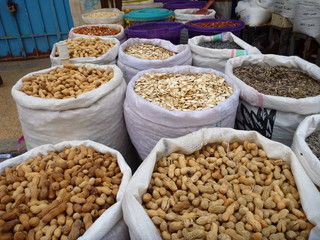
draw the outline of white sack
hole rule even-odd
[[[68,37],[68,39],[73,40],[71,39],[78,38],[93,38],[98,37],[104,40],[108,40],[111,38],[115,38],[119,40],[120,42],[121,43],[125,41],[126,40],[126,36],[124,32],[124,28],[120,25],[116,24],[96,24],[92,25],[84,25],[77,27],[72,28],[69,32]],[[112,29],[116,29],[121,31],[119,33],[115,35],[105,36],[99,36],[89,35],[74,33],[74,30],[79,28],[86,27],[91,27],[89,26],[93,26],[106,27]]]
[[[222,73],[211,69],[199,68],[188,66],[180,66],[171,68],[151,69],[140,72],[132,78],[128,85],[124,105],[124,112],[126,124],[131,140],[143,161],[159,140],[165,137],[179,137],[199,129],[206,127],[228,127],[233,128],[235,119],[236,110],[238,105],[239,95],[239,89],[233,80]],[[213,108],[205,110],[187,111],[187,112],[176,110],[171,111],[148,101],[139,96],[134,90],[135,81],[141,76],[149,72],[180,73],[188,74],[189,73],[212,73],[224,77],[226,82],[233,88],[234,93],[227,99]]]
[[[316,185],[320,186],[320,161],[317,157],[312,151],[309,147],[305,140],[306,138],[314,132],[320,130],[320,114],[312,115],[305,118],[299,125],[294,135],[293,142],[291,147],[293,151],[304,168],[308,175],[313,181]]]
[[[291,68],[299,69],[314,78],[320,81],[320,69],[316,65],[294,56],[290,57],[269,54],[271,55],[253,55],[234,58],[227,61],[225,73],[235,80],[240,89],[240,98],[236,121],[236,128],[250,130],[255,130],[259,132],[263,135],[274,140],[282,143],[288,146],[291,146],[294,133],[300,122],[308,115],[320,113],[320,95],[314,97],[310,97],[297,99],[292,98],[268,95],[264,95],[246,84],[233,74],[233,69],[239,66],[246,65],[256,64],[264,66],[283,66]]]
[[[11,159],[5,161],[0,164],[0,172],[4,172],[6,168],[14,166],[27,160],[39,154],[47,155],[48,151],[62,151],[66,147],[76,146],[83,145],[94,148],[97,151],[104,153],[111,153],[112,156],[116,157],[120,169],[123,174],[122,181],[120,185],[119,191],[116,198],[117,202],[113,205],[98,218],[93,224],[78,240],[107,240],[130,239],[128,235],[128,230],[126,225],[123,220],[122,215],[122,211],[121,206],[123,199],[125,190],[128,183],[131,177],[131,170],[122,156],[119,152],[113,149],[101,144],[91,141],[87,140],[85,141],[66,141],[53,145],[48,144],[37,147],[21,155]]]
[[[257,48],[252,46],[248,44],[244,41],[230,32],[223,33],[211,36],[196,36],[188,40],[188,44],[192,53],[192,65],[199,67],[212,68],[218,71],[224,72],[226,63],[230,58],[246,55],[261,54],[261,53]],[[210,41],[230,41],[234,42],[240,46],[244,50],[238,49],[216,49],[206,48],[198,45],[203,42],[208,42]]]
[[[287,18],[288,18],[292,23],[295,17],[295,14],[296,6],[298,2],[298,0],[275,0],[274,5],[274,12],[283,16]]]
[[[174,10],[175,20],[177,22],[185,23],[189,21],[197,20],[202,19],[211,19],[215,18],[215,10],[211,9],[208,9],[208,14],[193,14],[198,10],[200,9],[196,8],[192,8],[190,9],[178,9]]]
[[[175,22],[179,22],[184,24],[189,21],[195,20],[206,19],[214,19],[215,17],[215,10],[211,9],[208,9],[208,14],[192,14],[199,10],[199,8],[191,8],[189,9],[178,9],[174,10],[175,20]],[[181,31],[180,36],[180,43],[185,44],[187,43],[189,38],[188,35],[188,30],[185,28],[184,27]]]
[[[129,82],[134,75],[141,71],[153,68],[162,68],[175,66],[186,65],[191,65],[192,61],[191,53],[188,45],[174,45],[169,41],[161,39],[149,39],[131,38],[127,40],[127,41],[120,45],[117,64],[123,72],[126,82]],[[124,53],[125,48],[136,44],[149,44],[159,46],[171,51],[179,53],[168,58],[164,60],[150,60],[138,58]]]
[[[115,43],[115,45],[111,48],[104,54],[98,57],[88,57],[74,58],[70,58],[70,62],[71,64],[82,63],[87,63],[103,65],[110,64],[116,64],[116,59],[118,54],[118,50],[120,46],[120,43],[118,39],[114,38],[109,38],[107,39],[101,39],[105,42],[110,42],[110,41]],[[56,50],[56,44],[54,44],[54,45],[51,52],[50,57],[52,67],[59,65],[61,65],[61,60],[60,58],[55,56]]]
[[[318,0],[305,0],[298,3],[296,8],[295,17],[293,23],[293,31],[296,32],[302,33],[315,38],[320,45],[320,1]]]
[[[55,144],[67,140],[92,140],[106,145],[119,151],[126,157],[130,142],[125,125],[123,113],[123,103],[125,95],[126,85],[121,71],[116,65],[110,65],[104,66],[89,64],[75,64],[83,67],[107,70],[112,69],[114,72],[114,76],[110,81],[91,91],[81,94],[77,98],[57,99],[46,99],[30,96],[20,91],[22,84],[21,78],[12,88],[12,95],[16,103],[20,121],[28,150],[44,144]],[[26,77],[40,73],[46,73],[58,67],[54,67],[27,74]]]
[[[124,23],[124,12],[123,12],[116,8],[102,8],[104,9],[99,9],[93,10],[87,13],[83,14],[82,15],[82,19],[84,23],[89,24],[118,24],[123,25]],[[91,17],[86,17],[89,15],[93,13],[96,12],[113,12],[118,13],[120,14],[114,17],[101,17],[97,18]]]
[[[131,240],[139,240],[143,239],[162,240],[157,230],[141,204],[143,194],[147,191],[156,161],[173,152],[178,152],[186,154],[190,154],[209,143],[225,141],[237,141],[242,142],[246,140],[253,142],[263,147],[269,158],[281,158],[291,165],[291,170],[295,179],[301,200],[302,206],[309,221],[316,225],[310,232],[309,240],[318,240],[320,237],[320,194],[306,173],[295,155],[290,148],[276,142],[272,141],[253,131],[241,131],[228,128],[215,128],[211,129],[202,129],[182,137],[171,139],[164,138],[160,140],[132,177],[127,187],[122,206],[124,219],[129,229]]]
[[[251,26],[258,26],[262,24],[266,23],[271,19],[272,13],[270,9],[268,8],[262,7],[253,3],[240,1],[235,9],[235,13],[239,16],[241,21],[243,21],[246,25]]]

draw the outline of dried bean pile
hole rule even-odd
[[[106,53],[113,47],[115,46],[115,42],[109,41],[103,41],[102,39],[98,38],[78,38],[80,39],[75,39],[66,41],[67,43],[68,51],[70,58],[89,57],[97,57],[101,56]],[[57,58],[59,55],[59,53],[57,49],[55,55]]]
[[[215,22],[210,22],[200,23],[202,22],[196,23],[189,23],[189,25],[197,27],[209,28],[226,27],[235,27],[240,25],[240,23],[231,21],[213,21]]]
[[[172,153],[168,156],[158,160],[155,166],[147,192],[143,196],[143,206],[156,227],[163,240],[180,239],[190,240],[201,239],[212,240],[221,239],[232,240],[267,239],[273,240],[280,239],[307,239],[313,224],[308,221],[302,208],[299,193],[289,165],[281,159],[271,159],[267,157],[265,152],[254,143],[246,141],[242,144],[238,142],[226,142],[210,144],[189,155],[178,153]]]
[[[242,48],[234,42],[232,41],[211,41],[209,42],[203,42],[199,43],[199,46],[207,48],[218,49],[244,49]]]
[[[268,66],[250,65],[248,66],[243,66],[237,67],[233,69],[233,74],[241,80],[247,84],[254,88],[261,93],[269,95],[287,97],[299,99],[300,98],[311,97],[320,95],[320,80],[316,80],[304,73],[299,70],[280,66],[274,66],[276,67]]]
[[[82,145],[64,149],[60,152],[49,151],[47,155],[38,155],[16,166],[7,168],[0,176],[0,239],[29,239],[76,240],[112,205],[116,202],[116,198],[122,179],[122,174],[115,158],[108,153],[104,154],[97,152],[92,148]]]
[[[306,138],[306,142],[312,151],[319,160],[320,160],[320,131],[316,131],[314,132]]]
[[[127,47],[123,52],[127,54],[133,56],[137,58],[152,60],[164,60],[168,58],[177,54],[177,53],[161,47],[159,46],[148,44],[134,44],[134,45]]]
[[[215,106],[224,101],[233,94],[233,90],[225,80],[224,78],[211,73],[180,74],[166,73],[157,73],[151,72],[143,75],[138,79],[136,80],[134,89],[137,94],[148,101],[156,104],[170,110],[190,111],[199,110],[203,110],[215,107]]]
[[[78,28],[73,30],[73,32],[77,34],[81,34],[95,36],[112,36],[117,34],[120,33],[120,30],[118,29],[109,28],[104,26],[87,26],[89,27],[84,27]]]
[[[63,69],[59,67],[47,73],[42,73],[33,75],[22,79],[22,88],[19,90],[33,97],[61,99],[70,98],[75,98],[79,95],[97,88],[101,85],[108,82],[112,79],[114,75],[113,71],[109,71],[98,69],[93,69],[89,68],[81,67],[71,64],[66,64]]]

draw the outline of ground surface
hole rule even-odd
[[[50,58],[43,58],[45,59],[40,59],[21,61],[16,61],[0,62],[0,74],[3,83],[0,86],[0,154],[5,153],[12,153],[17,154],[18,152],[17,146],[18,144],[17,140],[23,135],[17,112],[17,110],[15,102],[11,95],[11,90],[14,85],[20,78],[29,73],[46,68],[51,67]],[[23,143],[21,151],[25,151],[25,146]]]

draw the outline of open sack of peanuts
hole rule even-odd
[[[20,121],[28,150],[41,145],[51,143],[55,144],[67,140],[85,140],[89,139],[106,145],[121,152],[126,159],[130,148],[130,140],[126,130],[123,112],[123,105],[125,94],[126,85],[121,70],[115,65],[74,64],[69,64],[50,68],[28,74],[19,80],[12,89],[12,95],[16,102]]]
[[[160,140],[132,177],[127,187],[123,203],[124,218],[129,230],[130,236],[132,240],[141,239],[184,239],[188,240],[203,239],[207,240],[216,239],[240,240],[257,239],[308,239],[313,240],[320,239],[320,195],[317,189],[308,176],[293,152],[285,145],[272,141],[253,131],[242,131],[229,128],[213,128],[200,130],[179,138],[172,139],[164,138]]]
[[[98,37],[94,38],[77,38],[70,40],[65,40],[67,44],[68,51],[70,59],[70,63],[80,63],[105,64],[115,64],[118,53],[118,51],[120,44],[119,40],[115,38],[102,39]],[[54,66],[62,64],[58,51],[57,44],[55,44],[50,55],[51,64]]]
[[[125,189],[131,176],[131,170],[119,152],[96,142],[88,141],[72,141],[64,142],[54,145],[43,145],[29,151],[24,154],[0,163],[0,197],[1,201],[0,228],[0,239],[52,239],[71,240],[80,239],[84,240],[121,239],[129,239],[127,227],[123,220],[122,215],[121,205]]]

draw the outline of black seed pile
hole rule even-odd
[[[199,43],[199,46],[207,48],[218,49],[244,49],[242,48],[234,42],[232,41],[211,41],[209,42],[205,42]]]
[[[320,130],[314,132],[306,138],[306,142],[312,151],[320,161]]]

